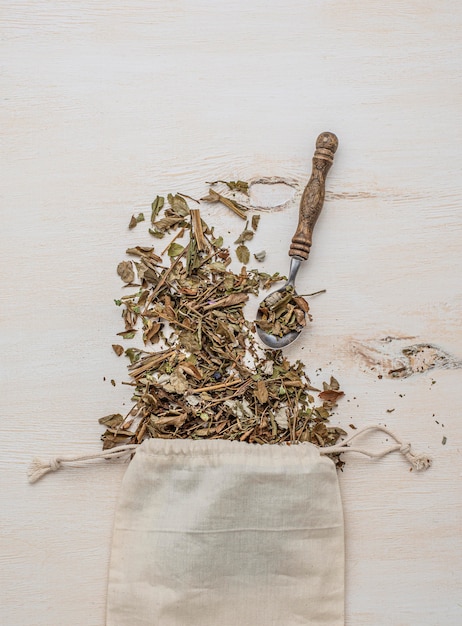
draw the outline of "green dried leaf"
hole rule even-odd
[[[151,222],[153,225],[159,213],[162,209],[164,205],[164,198],[160,196],[156,196],[154,200],[151,205]]]
[[[243,193],[248,193],[249,189],[249,183],[247,183],[242,180],[238,180],[236,181],[232,180],[228,183],[226,183],[231,191],[239,191]]]
[[[131,329],[129,330],[118,333],[117,332],[117,336],[120,336],[125,339],[132,339],[135,335],[137,331],[135,330],[137,329]]]
[[[238,259],[241,263],[245,265],[249,262],[250,258],[250,252],[248,248],[244,245],[239,245],[236,250],[236,254]]]
[[[155,237],[160,239],[164,237],[165,235],[165,233],[161,231],[149,228],[148,231],[151,235]]]
[[[339,383],[332,375],[330,378],[330,388],[333,390],[338,391],[340,388]]]
[[[168,201],[170,205],[170,211],[176,215],[183,218],[189,215],[190,211],[187,203],[184,197],[177,195],[173,196],[172,194],[168,194]]]
[[[209,183],[210,185],[214,185],[220,183],[225,184],[230,191],[237,191],[248,195],[249,183],[240,180],[236,181],[217,180]]]
[[[184,246],[175,242],[172,242],[168,248],[168,256],[172,257],[176,257],[180,255],[184,250]]]
[[[132,215],[129,225],[129,229],[133,229],[138,223],[144,221],[145,219],[144,215],[143,213],[139,213],[138,216]]]
[[[223,245],[223,241],[224,243],[223,236],[222,238],[221,236],[217,238],[212,240],[212,245],[216,248],[221,248]]]
[[[135,363],[140,359],[141,355],[141,351],[135,348],[128,348],[130,349],[126,349],[124,354],[129,358],[130,362],[130,364],[134,364]]]
[[[196,238],[192,236],[190,240],[186,256],[186,272],[189,277],[194,270],[201,266],[202,262],[199,255],[197,248],[197,243]]]

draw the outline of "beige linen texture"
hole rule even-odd
[[[344,528],[339,486],[334,463],[311,444],[289,445],[252,445],[244,442],[149,439],[141,445],[125,474],[115,518],[108,588],[107,626],[293,626],[298,625],[339,626],[344,624]]]

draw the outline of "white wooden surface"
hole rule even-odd
[[[126,227],[133,211],[146,210],[155,194],[176,190],[200,196],[207,180],[283,176],[305,183],[316,135],[323,130],[336,131],[341,144],[329,179],[326,206],[317,226],[311,259],[299,276],[304,291],[327,288],[327,294],[313,301],[314,321],[309,332],[287,354],[305,359],[310,369],[336,374],[347,394],[335,417],[342,426],[385,423],[435,459],[433,469],[421,475],[411,471],[398,454],[375,463],[354,456],[340,476],[346,519],[347,625],[446,626],[462,624],[461,371],[461,149],[462,141],[461,4],[448,1],[371,1],[235,0],[153,1],[1,0],[2,267],[1,293],[2,367],[0,622],[6,626],[102,626],[112,519],[124,466],[64,470],[31,488],[25,478],[30,457],[99,450],[99,416],[122,410],[128,399],[125,362],[110,349],[121,326],[113,299],[121,294],[115,268],[129,245],[142,243],[141,227],[129,232]],[[255,248],[267,248],[266,269],[287,271],[287,248],[295,224],[296,206],[294,201],[283,211],[263,216]],[[239,219],[211,205],[207,217],[233,237],[242,229]],[[400,353],[403,347],[431,343],[423,357],[423,372]],[[393,380],[386,372],[404,362],[409,376]]]

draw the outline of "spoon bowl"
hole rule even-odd
[[[257,323],[257,333],[263,343],[267,346],[273,349],[280,349],[288,345],[297,339],[301,332],[303,326],[300,327],[287,333],[282,336],[278,336],[265,331],[260,328]],[[290,259],[291,261],[288,281],[280,288],[274,291],[265,298],[260,305],[257,314],[257,322],[262,318],[262,305],[269,300],[274,299],[276,294],[283,294],[287,293],[287,287],[293,287],[292,296],[297,296],[295,289],[295,279],[303,259],[295,256]]]

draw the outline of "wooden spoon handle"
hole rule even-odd
[[[298,226],[292,240],[289,252],[290,257],[296,256],[305,260],[308,258],[312,242],[312,235],[314,227],[322,209],[325,195],[325,182],[327,174],[333,162],[334,155],[338,145],[338,138],[332,133],[328,132],[324,132],[317,137],[316,148],[313,158],[312,173],[309,181],[303,193],[300,205]]]

